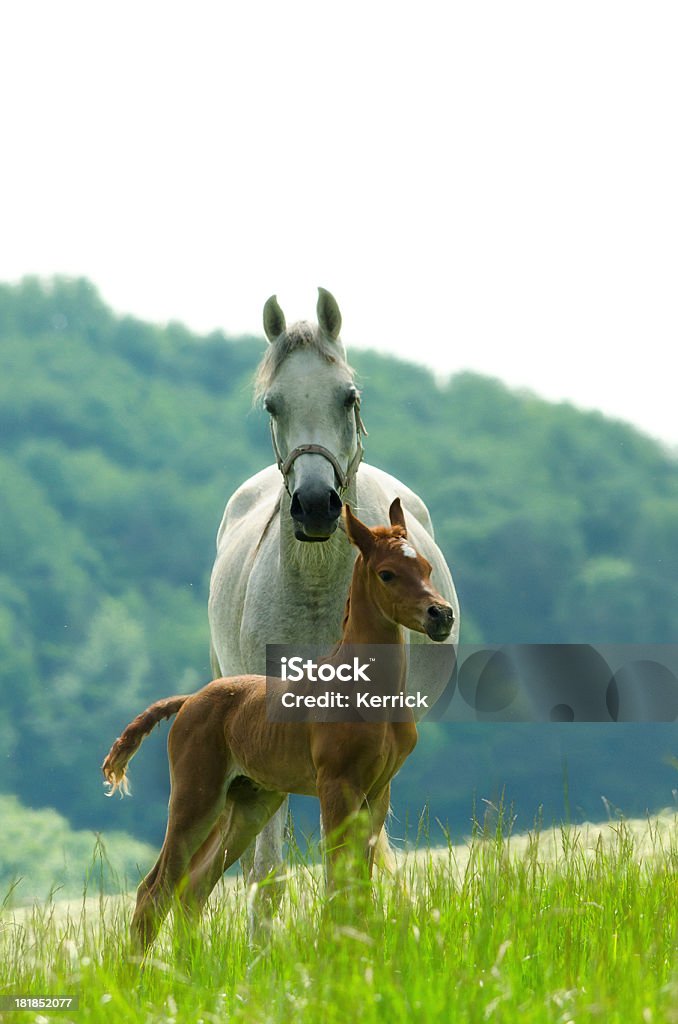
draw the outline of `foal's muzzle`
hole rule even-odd
[[[447,639],[451,632],[454,621],[454,613],[451,607],[446,604],[434,603],[428,607],[426,617],[426,633],[432,641],[441,642]]]
[[[305,486],[296,489],[292,496],[290,512],[293,519],[296,539],[304,542],[325,541],[335,532],[341,515],[342,503],[340,496],[334,488]]]

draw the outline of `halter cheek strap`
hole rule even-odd
[[[353,408],[355,417],[357,445],[356,451],[344,472],[334,454],[322,445],[312,443],[299,445],[295,448],[283,459],[278,447],[272,420],[270,422],[272,444],[278,467],[282,474],[285,487],[289,495],[288,477],[290,470],[297,458],[305,454],[318,454],[322,456],[332,465],[338,482],[340,497],[344,494],[352,482],[364,456],[362,436],[368,436],[360,414],[360,402],[356,401]]]

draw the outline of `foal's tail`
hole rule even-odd
[[[163,699],[154,703],[136,717],[124,730],[112,746],[102,766],[102,770],[110,790],[105,794],[110,797],[120,788],[121,795],[129,793],[129,784],[125,774],[127,766],[144,739],[161,720],[170,718],[179,711],[190,695],[180,695]]]

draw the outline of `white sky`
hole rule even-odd
[[[340,303],[348,348],[370,345],[427,364],[442,373],[469,368],[629,420],[678,445],[675,380],[678,327],[678,5],[672,2],[490,0],[404,3],[379,0],[156,3],[124,0],[7,0],[0,15],[0,280],[16,280],[25,273],[86,275],[115,309],[158,321],[178,318],[194,329],[260,333],[262,302],[275,291],[289,319],[314,317],[317,284],[330,288]]]

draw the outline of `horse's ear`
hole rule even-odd
[[[401,505],[400,498],[396,497],[390,506],[389,513],[390,522],[392,526],[398,526],[402,528],[406,531],[406,526],[404,512]]]
[[[341,314],[337,302],[330,292],[320,286],[318,289],[319,295],[317,306],[317,310],[318,324],[329,337],[335,341],[338,337],[341,329],[342,321]]]
[[[273,342],[286,330],[286,323],[284,314],[278,303],[276,295],[272,295],[265,304],[263,314],[263,321],[265,333],[269,342]]]
[[[352,544],[358,547],[364,558],[367,561],[374,545],[374,538],[371,530],[356,517],[353,514],[348,504],[344,504],[343,509],[346,531],[348,537]]]

